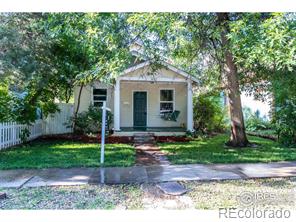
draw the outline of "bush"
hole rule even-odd
[[[29,129],[27,128],[25,128],[21,130],[20,133],[20,138],[22,143],[27,143],[28,141],[29,136],[30,138],[31,133]]]
[[[15,116],[13,112],[14,99],[12,95],[10,93],[8,87],[8,85],[4,83],[0,83],[0,122],[14,121],[15,120]]]
[[[245,121],[245,126],[247,131],[253,131],[264,130],[268,130],[272,128],[271,125],[272,124],[268,121],[263,119],[263,118],[255,116],[256,115],[252,115],[246,120]]]
[[[91,106],[89,106],[88,110],[77,114],[77,117],[71,119],[71,123],[72,125],[73,121],[75,122],[74,126],[74,132],[80,134],[94,134],[100,132],[102,119],[102,109],[97,107]],[[112,121],[112,113],[107,111],[107,126],[111,126],[110,125]]]
[[[34,97],[34,93],[31,94],[26,92],[21,93],[13,92],[9,90],[9,86],[5,82],[0,84],[0,122],[4,122],[13,121],[24,124],[31,124],[36,120],[37,116],[37,109],[42,110],[42,115],[46,116],[51,113],[55,113],[58,109],[57,103],[56,105],[53,100],[44,102],[31,100],[31,97]]]
[[[272,124],[267,119],[260,117],[260,112],[257,110],[256,112],[252,113],[251,109],[248,107],[244,107],[243,110],[244,117],[245,123],[245,127],[247,131],[256,132],[254,131],[264,130],[268,130],[272,128]]]
[[[194,126],[197,132],[205,133],[216,132],[220,132],[225,130],[226,126],[226,113],[224,108],[221,102],[221,98],[219,95],[203,94],[202,94],[195,97],[194,98]]]
[[[279,138],[279,142],[283,144],[288,146],[296,143],[296,99],[295,97],[295,101],[290,100],[286,100],[285,103],[280,106],[277,107],[276,114],[276,130]]]
[[[285,78],[280,77],[283,75],[278,75],[273,82],[274,109],[273,123],[275,123],[279,141],[283,144],[288,146],[293,145],[295,146],[296,142],[296,78],[295,71],[287,72],[283,73]]]

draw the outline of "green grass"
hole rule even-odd
[[[240,196],[245,192],[253,194],[265,194],[263,199],[261,195],[254,199],[256,203],[255,207],[272,208],[295,209],[296,206],[293,191],[295,187],[296,178],[279,178],[267,179],[245,180],[210,181],[208,182],[194,181],[180,182],[188,191],[184,196],[172,196],[162,195],[155,184],[101,185],[103,184],[93,185],[69,186],[50,186],[29,188],[23,187],[22,189],[10,188],[0,188],[0,192],[5,192],[8,198],[0,201],[0,209],[78,209],[114,209],[119,210],[128,209],[140,209],[144,210],[159,209],[193,209],[191,208],[217,210],[220,208],[236,208],[245,207],[241,202]]]
[[[264,162],[280,161],[289,160],[296,160],[296,148],[290,148],[284,147],[274,141],[256,137],[248,136],[250,142],[255,143],[259,146],[255,148],[243,148],[239,149],[227,148],[224,145],[228,139],[228,135],[219,135],[212,138],[204,139],[197,140],[186,143],[162,143],[158,144],[162,150],[166,153],[169,160],[174,164],[206,163],[241,163]]]
[[[0,201],[0,209],[107,209],[141,209],[142,207],[141,201],[142,195],[139,185],[111,185],[82,185],[80,186],[56,186],[48,187],[26,188],[19,189],[11,188],[0,188],[0,191],[5,192],[8,198]]]
[[[244,193],[255,195],[265,194],[266,196],[260,199],[259,196],[253,199],[256,204],[251,207],[262,208],[271,208],[296,209],[295,200],[293,192],[295,185],[296,177],[291,178],[278,178],[266,179],[244,180],[233,180],[221,181],[201,182],[196,181],[188,182],[183,182],[183,184],[189,191],[187,194],[191,199],[196,209],[207,209],[216,210],[220,208],[243,208],[246,206],[241,203],[241,195]]]
[[[52,168],[56,167],[58,168],[81,167],[95,167],[100,166],[100,144],[92,144],[64,141],[36,141],[24,146],[0,151],[0,169],[35,168]],[[105,151],[105,162],[104,166],[132,166],[135,162],[135,150],[131,145],[123,144],[106,144]]]

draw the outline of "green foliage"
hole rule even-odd
[[[245,120],[245,124],[246,130],[250,131],[267,130],[271,129],[272,126],[269,121],[265,120],[262,118],[255,115],[251,115],[248,119]]]
[[[54,61],[57,68],[62,78],[64,85],[70,82],[73,84],[75,81],[87,83],[97,79],[107,81],[111,81],[115,77],[128,65],[130,56],[128,46],[130,39],[128,32],[126,20],[126,15],[121,13],[60,13],[58,14],[49,14],[45,24],[49,29],[45,32],[52,38],[53,44],[51,49],[55,56]]]
[[[272,105],[273,113],[272,119],[275,125],[280,142],[286,145],[295,144],[296,138],[295,106],[296,84],[295,70],[296,64],[295,60],[296,44],[296,23],[295,14],[275,13],[269,13],[263,16],[258,13],[247,14],[238,22],[232,22],[232,34],[229,36],[233,43],[232,48],[235,58],[241,69],[241,79],[244,84],[244,90],[265,101],[266,95],[271,95],[273,101]]]
[[[296,46],[296,23],[295,14],[283,13],[244,13],[238,21],[233,21],[231,24],[231,33],[229,37],[231,41],[231,49],[234,55],[236,62],[240,68],[241,80],[244,90],[245,90],[264,100],[267,94],[271,93],[272,89],[272,82],[279,78],[286,79],[285,73],[295,71],[296,62],[295,58]]]
[[[29,95],[25,96],[25,98],[20,98],[15,95],[11,92],[9,90],[8,84],[2,83],[0,85],[0,122],[4,122],[15,121],[20,123],[24,123],[28,124],[35,121],[36,119],[36,106],[43,107],[39,104],[41,103],[31,104],[30,102]],[[56,105],[53,105],[51,111],[54,112],[56,111]],[[48,108],[44,107],[44,113],[48,113]],[[47,106],[48,106],[52,103],[48,102],[46,102]]]
[[[221,97],[216,95],[204,94],[200,94],[199,96],[195,96],[194,99],[194,126],[196,130],[203,133],[207,133],[215,131],[218,132],[224,131],[224,130],[226,126],[226,122],[225,118],[226,114],[224,109],[221,103]]]
[[[279,141],[284,144],[289,146],[296,143],[296,101],[294,97],[294,101],[290,100],[285,101],[287,102],[283,105],[284,106],[278,107],[277,114],[276,129],[279,137]]]
[[[72,118],[71,121],[71,126],[73,123],[74,120],[75,122],[75,127],[74,131],[75,133],[84,134],[96,133],[100,132],[102,120],[102,109],[98,107],[90,106],[89,106],[88,110],[83,112],[78,113],[76,118]],[[108,111],[107,112],[107,123],[108,127],[111,124],[112,120],[112,113]]]
[[[256,112],[252,113],[251,109],[248,107],[244,107],[243,110],[244,117],[246,130],[254,132],[262,130],[268,130],[272,128],[273,127],[271,123],[267,119],[260,117],[260,113],[258,109]]]
[[[29,129],[27,128],[25,128],[21,130],[20,133],[20,138],[22,143],[27,143],[28,141],[29,136],[30,138],[30,134],[31,134]]]
[[[94,80],[111,81],[129,64],[129,49],[130,37],[126,23],[126,15],[119,13],[9,13],[0,15],[0,80],[8,79],[9,83],[9,89],[14,92],[27,92],[26,97],[16,105],[19,119],[29,123],[35,120],[35,111],[37,107],[40,107],[45,115],[57,111],[56,106],[54,104],[55,98],[67,102],[71,99],[73,92],[74,84],[88,83]]]
[[[276,128],[280,142],[286,145],[296,144],[296,78],[295,73],[291,72],[285,72],[285,78],[276,77],[272,84],[273,89],[274,101],[274,115],[273,120],[276,126]]]
[[[7,84],[4,83],[0,83],[0,122],[14,121],[14,116],[12,112],[13,104],[13,97],[10,95]]]

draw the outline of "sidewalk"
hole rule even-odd
[[[58,169],[22,170],[0,170],[0,187],[12,187],[16,188],[27,187],[49,186],[64,185],[74,185],[93,184],[104,183],[108,184],[137,183],[155,183],[173,181],[190,181],[194,180],[201,181],[227,180],[236,179],[266,178],[273,177],[287,177],[296,176],[296,161],[291,162],[262,163],[248,164],[199,164],[177,165],[160,165],[144,166],[122,167],[96,168],[80,168]]]

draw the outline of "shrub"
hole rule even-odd
[[[21,130],[20,133],[20,138],[22,143],[27,143],[28,141],[29,136],[30,138],[31,133],[29,129],[27,128],[25,128]]]
[[[207,133],[216,131],[217,132],[224,131],[226,127],[226,119],[225,110],[221,102],[221,97],[218,95],[204,94],[202,94],[195,97],[194,98],[194,126],[196,130],[202,133]]]
[[[266,130],[271,129],[271,123],[268,121],[263,119],[263,118],[255,116],[256,115],[252,115],[246,120],[245,121],[245,126],[247,131],[251,131]]]
[[[243,110],[244,117],[246,130],[249,131],[253,131],[251,132],[262,130],[267,130],[272,128],[272,124],[267,119],[260,117],[260,113],[258,109],[256,112],[252,113],[251,109],[248,107],[244,107]]]
[[[8,87],[8,85],[4,83],[0,83],[0,122],[13,121],[15,120],[15,116],[13,112],[12,113],[13,108],[14,100],[13,96],[10,93]]]
[[[88,110],[77,114],[77,117],[71,119],[71,124],[72,124],[74,120],[75,122],[74,132],[80,134],[87,134],[96,133],[100,132],[102,119],[102,109],[98,107],[90,106],[89,106]],[[107,127],[111,125],[112,119],[112,113],[107,111]]]
[[[274,107],[273,112],[274,110],[273,122],[275,123],[278,136],[280,142],[288,146],[296,144],[296,78],[295,71],[291,72],[287,72],[283,73],[285,78],[282,78],[282,75],[278,75],[273,82],[273,94],[274,98],[273,105]]]
[[[277,107],[276,114],[276,130],[279,138],[279,142],[283,144],[288,146],[296,143],[296,97],[295,99],[294,97],[295,101],[291,100],[286,100],[282,105]]]

